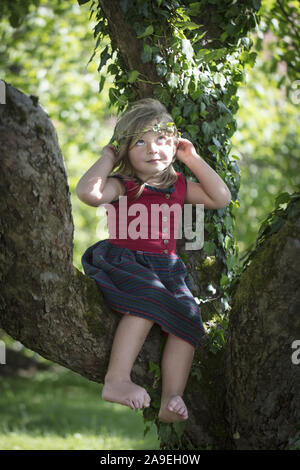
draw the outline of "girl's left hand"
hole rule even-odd
[[[186,163],[189,159],[194,157],[198,155],[195,148],[193,144],[187,139],[179,138],[177,147],[176,156],[178,159],[184,163]]]

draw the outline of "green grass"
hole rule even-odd
[[[0,377],[0,450],[44,450],[48,449],[55,450],[117,450],[160,449],[154,425],[144,438],[144,423],[141,411],[134,411],[124,406],[106,402],[101,399],[101,386],[59,366],[55,366],[48,371],[38,372],[31,378],[19,377]]]

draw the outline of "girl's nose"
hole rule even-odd
[[[155,142],[156,141],[148,141],[147,148],[148,152],[151,152],[155,153],[153,152],[157,151],[157,146]]]

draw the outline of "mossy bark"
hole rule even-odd
[[[292,362],[292,345],[295,340],[300,340],[300,219],[286,221],[279,232],[269,237],[257,251],[253,260],[241,277],[233,299],[229,325],[228,340],[226,351],[226,377],[227,389],[226,396],[228,411],[227,419],[230,424],[230,434],[235,437],[236,449],[288,449],[299,429],[300,417],[300,366]]]

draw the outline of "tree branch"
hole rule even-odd
[[[0,325],[6,332],[26,346],[48,359],[58,363],[94,381],[102,383],[108,362],[113,336],[120,314],[111,310],[95,283],[72,266],[73,224],[69,191],[65,169],[55,130],[47,115],[35,101],[8,85],[6,89],[7,104],[0,107],[0,143],[2,154],[0,185],[1,236],[0,240],[1,278],[0,313]],[[161,338],[158,329],[154,330],[145,347],[134,371],[146,383],[150,384],[148,373],[149,356],[154,362],[159,360],[159,353],[151,350],[160,343]],[[138,365],[142,359],[143,366]]]

